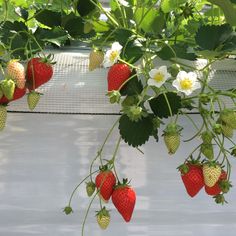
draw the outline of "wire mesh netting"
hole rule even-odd
[[[67,49],[50,51],[55,55],[55,60],[57,63],[54,68],[54,76],[48,83],[40,87],[40,91],[44,94],[41,99],[34,112],[59,113],[67,113],[76,114],[85,113],[94,114],[98,113],[111,114],[118,113],[120,109],[118,105],[111,105],[107,96],[106,97],[107,87],[107,69],[98,69],[92,72],[88,71],[89,57],[89,50]],[[232,88],[236,88],[236,60],[228,60],[223,63],[221,62],[213,65],[212,68],[213,69],[210,75],[211,79],[211,86],[218,89],[226,90]],[[10,104],[8,108],[9,111],[25,112],[29,111],[27,104],[27,96]],[[199,61],[197,64],[193,62],[188,62],[190,65],[200,67],[204,66],[205,61]],[[230,99],[223,100],[227,106],[232,107],[233,103]]]

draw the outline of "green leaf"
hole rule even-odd
[[[84,35],[84,23],[82,18],[78,16],[74,16],[74,17],[66,21],[64,28],[65,28],[72,37],[76,38],[82,35]]]
[[[164,14],[154,8],[148,9],[150,8],[145,8],[141,7],[143,8],[138,8],[136,12],[134,17],[137,24],[142,30],[148,33],[153,33],[157,34],[161,33],[162,30],[165,24],[165,21]]]
[[[131,41],[130,41],[123,47],[122,56],[124,59],[126,61],[130,63],[134,63],[140,59],[143,55],[144,53],[142,47],[143,49],[143,45],[137,40],[133,40]]]
[[[105,32],[109,30],[110,28],[109,24],[107,22],[99,20],[95,21],[93,21],[93,24],[92,22],[95,31],[99,33]]]
[[[22,19],[27,20],[29,15],[27,10],[25,10],[25,9],[20,7],[16,7],[15,10],[16,14],[20,16]]]
[[[122,115],[119,122],[119,126],[120,134],[123,140],[130,145],[134,147],[140,146],[149,140],[149,137],[152,135],[153,131],[153,125],[152,120],[150,116],[145,117],[140,120],[136,122],[132,122],[128,117],[127,115]]]
[[[221,46],[231,37],[232,37],[232,29],[229,24],[225,24],[221,25],[205,25],[199,28],[199,29],[195,37],[195,40],[202,50],[215,50],[219,48]]]
[[[161,7],[161,8],[164,13],[168,13],[172,11],[176,11],[174,10],[179,9],[180,5],[184,4],[189,1],[187,0],[162,0]]]
[[[125,86],[126,87],[122,88],[120,92],[122,96],[126,95],[133,96],[131,95],[136,95],[141,93],[143,89],[143,85],[142,85],[141,81],[138,80],[137,76],[136,76],[130,80]]]
[[[169,107],[170,106],[172,113],[172,115],[177,114],[179,110],[181,107],[181,97],[177,95],[178,94],[171,92],[167,92],[169,93],[161,94],[157,97],[150,100],[149,103],[152,110],[154,114],[160,118],[167,118],[171,115],[170,112]],[[168,104],[167,102],[168,99]],[[166,99],[167,97],[167,101]],[[169,102],[169,106],[168,105]]]
[[[172,45],[171,48],[167,46],[164,46],[157,54],[161,59],[166,60],[170,60],[171,58],[175,58],[175,57],[188,60],[192,60],[192,61],[196,60],[196,55],[193,53],[188,53],[188,47],[187,45],[179,44],[175,44],[177,45]]]
[[[236,26],[236,6],[233,4],[236,3],[236,0],[207,0],[210,2],[220,7],[223,11],[225,15],[227,21],[230,25],[235,26]]]
[[[36,12],[35,17],[36,20],[45,25],[49,27],[61,26],[61,13],[53,11],[46,9],[41,11]]]
[[[56,27],[50,30],[46,29],[38,28],[36,32],[35,31],[35,36],[39,39],[43,41],[51,43],[59,47],[65,43],[68,39],[68,35],[66,31],[59,27]]]
[[[124,45],[128,42],[127,41],[131,39],[133,35],[133,32],[131,30],[127,29],[117,29],[114,33],[115,38],[122,46],[126,46]]]
[[[81,16],[83,17],[88,15],[93,12],[96,8],[96,5],[95,7],[94,3],[98,3],[98,1],[96,0],[78,0],[77,9],[77,10],[80,15]]]

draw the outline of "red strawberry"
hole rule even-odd
[[[110,92],[114,90],[119,90],[125,81],[128,80],[132,73],[128,65],[126,64],[120,63],[116,63],[118,64],[114,64],[109,70],[108,73],[107,81],[108,79],[108,92]]]
[[[26,90],[25,88],[21,89],[16,87],[14,92],[13,97],[11,100],[8,100],[4,95],[0,100],[0,104],[6,104],[12,101],[19,99],[25,95],[26,94]]]
[[[97,188],[100,189],[99,195],[104,201],[108,201],[109,200],[111,196],[113,191],[113,187],[114,187],[116,183],[116,179],[112,171],[108,169],[107,165],[102,167],[100,167],[100,173],[96,176],[95,183]]]
[[[205,185],[205,190],[208,195],[214,196],[219,194],[223,191],[222,190],[220,186],[220,182],[227,179],[227,174],[223,169],[222,171],[218,181],[217,182],[213,187],[208,187],[210,186]]]
[[[47,82],[52,78],[53,74],[53,69],[51,63],[49,63],[48,58],[44,59],[45,58],[32,58],[28,63],[27,68],[27,72],[26,70],[28,88],[31,90],[33,90],[37,88]]]
[[[127,179],[124,179],[122,184],[119,183],[115,188],[112,194],[112,201],[118,211],[122,216],[126,222],[129,222],[131,219],[133,211],[135,206],[136,198],[136,194],[134,190],[129,186],[127,184]]]
[[[199,164],[192,163],[188,162],[189,163],[184,164],[179,167],[179,169],[181,173],[181,177],[186,189],[187,193],[192,197],[193,197],[201,190],[204,185],[204,179],[203,175],[202,166]]]

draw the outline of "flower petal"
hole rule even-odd
[[[176,78],[179,79],[180,79],[188,77],[188,76],[187,72],[183,71],[181,71],[178,73]]]
[[[155,76],[158,72],[158,70],[157,69],[153,69],[149,72],[149,76],[152,78],[156,77]]]
[[[149,86],[153,86],[158,87],[158,88],[162,86],[164,82],[160,82],[160,83],[157,82],[153,79],[149,79],[147,82]]]
[[[118,43],[120,42],[114,42],[112,45],[111,50],[114,51],[119,51],[120,52],[122,50],[123,46]]]
[[[194,72],[189,72],[188,75],[189,78],[195,80],[197,80],[197,74]]]

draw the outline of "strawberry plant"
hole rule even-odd
[[[97,222],[102,229],[106,229],[112,219],[112,214],[102,205],[110,199],[125,221],[129,222],[135,208],[136,196],[135,191],[127,181],[120,181],[121,177],[116,168],[116,158],[121,141],[142,152],[140,147],[153,138],[157,141],[162,137],[169,153],[178,157],[179,149],[183,143],[191,145],[192,140],[199,139],[201,143],[188,154],[179,169],[181,178],[189,196],[194,197],[204,188],[207,196],[212,196],[216,203],[226,203],[225,195],[230,189],[231,157],[236,155],[236,144],[233,137],[236,126],[236,88],[226,89],[212,87],[214,67],[217,62],[227,60],[235,62],[236,50],[236,0],[216,0],[199,1],[191,0],[110,0],[108,9],[99,0],[47,1],[15,1],[11,5],[9,0],[0,1],[1,20],[0,25],[0,67],[3,75],[0,83],[1,129],[6,125],[6,105],[24,95],[29,90],[28,101],[30,110],[35,108],[40,97],[36,89],[51,79],[53,75],[53,56],[45,54],[44,49],[51,47],[57,48],[66,45],[71,45],[72,41],[82,42],[91,47],[88,70],[92,71],[102,67],[108,68],[107,79],[107,87],[104,91],[110,104],[120,104],[120,116],[111,128],[91,164],[88,174],[74,190],[64,211],[67,215],[73,212],[71,205],[74,194],[85,181],[87,194],[91,199],[82,226],[82,236],[91,205],[96,198],[100,201],[100,210],[96,213]],[[119,135],[111,159],[105,158],[103,150],[112,133],[117,126]],[[186,139],[181,135],[185,127],[180,127],[180,115],[191,123],[195,133],[191,138]],[[192,111],[198,113],[201,125],[196,124],[188,113]],[[224,98],[232,100],[234,104],[229,108],[224,102]],[[205,63],[198,66],[199,59]],[[96,168],[96,164],[100,165],[100,169]],[[23,68],[22,63],[28,65]]]

